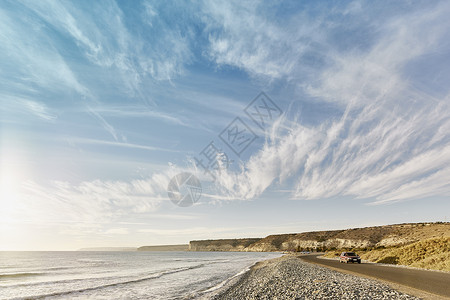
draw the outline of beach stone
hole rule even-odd
[[[290,299],[304,300],[315,299],[403,299],[407,300],[412,299],[420,299],[397,291],[384,284],[377,281],[349,274],[345,274],[303,261],[293,255],[287,255],[282,257],[258,263],[235,284],[225,289],[217,295],[211,296],[213,300],[259,299],[275,299],[279,300]]]

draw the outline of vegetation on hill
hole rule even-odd
[[[429,239],[436,238],[450,237],[450,223],[437,222],[435,223],[411,223],[357,228],[341,230],[321,231],[286,234],[270,235],[264,238],[240,239],[207,240],[199,241],[190,241],[189,251],[254,251],[258,252],[262,251],[266,252],[277,251],[316,251],[320,252],[337,250],[364,249],[364,250],[402,246]]]
[[[369,251],[361,255],[362,258],[373,262],[395,264],[403,265],[422,268],[438,270],[450,271],[450,237],[445,238],[436,238],[418,242],[404,246],[385,249],[377,249]]]
[[[356,228],[341,230],[307,232],[294,234],[290,234],[270,235],[249,246],[245,251],[328,251],[338,249],[351,249],[355,248],[364,249],[405,245],[426,239],[444,237],[450,237],[450,223],[436,222],[438,223],[412,223]]]
[[[435,270],[450,271],[450,237],[443,237],[441,238],[436,238],[415,242],[411,244],[400,246],[395,246],[387,248],[369,249],[364,250],[358,249],[351,249],[360,255],[362,259],[378,263],[383,263],[401,265]],[[325,257],[336,257],[340,255],[341,251],[330,251],[325,254]]]

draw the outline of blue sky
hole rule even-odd
[[[194,1],[190,2],[146,1],[1,1],[0,6],[0,175],[0,250],[68,250],[91,246],[132,246],[185,243],[195,239],[247,237],[261,237],[269,234],[423,221],[448,221],[450,208],[450,67],[450,5],[445,1],[395,1],[319,1]],[[181,172],[191,172],[202,181],[203,197],[191,207],[177,207],[168,198],[167,187],[171,178]],[[212,140],[233,162],[212,180],[193,161]],[[238,116],[257,137],[238,157],[218,136]],[[283,112],[262,130],[243,111],[263,91]]]

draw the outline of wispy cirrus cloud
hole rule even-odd
[[[104,117],[96,111],[92,110],[89,106],[88,109],[89,113],[95,117],[100,123],[103,128],[113,137],[115,141],[118,141],[119,140],[117,131],[116,130],[110,123],[106,121]]]
[[[3,42],[0,46],[1,51],[8,54],[8,60],[1,60],[2,67],[0,73],[2,81],[2,87],[6,90],[13,92],[37,92],[39,88],[42,88],[60,91],[66,88],[69,88],[83,95],[88,93],[86,89],[79,81],[68,65],[55,47],[50,37],[45,34],[43,24],[38,20],[29,17],[26,23],[21,22],[18,18],[14,18],[4,10],[0,9],[1,28],[0,33]],[[30,29],[33,34],[30,34]]]
[[[88,223],[109,222],[120,219],[123,214],[154,212],[161,205],[162,201],[168,200],[166,193],[166,188],[170,179],[168,175],[158,174],[150,178],[127,181],[106,181],[98,180],[82,182],[78,184],[72,184],[68,182],[55,181],[45,185],[30,181],[23,184],[21,191],[21,198],[30,213],[24,214],[37,223],[58,222],[84,222]]]
[[[219,65],[231,65],[244,70],[252,76],[271,81],[278,79],[299,81],[308,78],[314,78],[314,74],[327,63],[328,56],[332,50],[329,39],[329,35],[339,22],[329,21],[333,17],[339,16],[351,11],[350,6],[333,5],[322,3],[310,3],[306,5],[300,5],[301,9],[297,9],[284,16],[276,2],[258,1],[243,2],[237,1],[209,1],[204,4],[202,11],[205,15],[204,19],[209,32],[209,43],[207,55]],[[355,27],[362,24],[354,24]],[[321,13],[317,13],[320,9]]]
[[[5,112],[5,119],[15,114],[30,114],[38,118],[38,119],[51,122],[58,118],[57,117],[56,113],[51,109],[43,102],[28,98],[22,97],[13,96],[6,94],[0,94],[4,104],[0,107],[0,111]]]
[[[44,1],[36,2],[24,1],[23,5],[32,11],[53,28],[62,34],[71,38],[76,44],[82,53],[90,62],[101,67],[116,68],[122,72],[122,79],[133,93],[140,94],[139,86],[142,82],[144,76],[149,75],[156,80],[167,80],[180,73],[183,69],[184,64],[189,60],[190,52],[187,39],[183,38],[179,29],[165,26],[167,21],[160,10],[156,13],[150,3],[139,4],[142,8],[140,17],[149,27],[145,28],[139,27],[133,28],[125,24],[126,14],[115,1],[90,5],[90,13],[86,13],[82,3]],[[152,38],[151,42],[138,36],[144,34]],[[157,33],[153,40],[152,33]],[[137,32],[133,30],[142,30]]]
[[[115,123],[92,107],[123,104],[120,98],[127,98],[131,104],[138,103],[152,106],[153,110],[157,110],[152,94],[149,90],[157,87],[159,81],[169,81],[183,73],[185,67],[191,60],[192,54],[190,46],[193,41],[191,32],[181,24],[170,26],[173,11],[167,15],[162,7],[153,10],[151,4],[144,2],[136,4],[141,8],[139,12],[126,10],[114,1],[90,5],[88,10],[83,3],[43,1],[38,2],[26,1],[18,1],[0,7],[1,26],[0,33],[3,42],[0,46],[0,51],[9,57],[0,61],[0,86],[11,95],[27,98],[43,98],[50,109],[64,111],[71,106],[84,106],[86,110],[115,141],[121,140],[121,134]],[[127,21],[136,17],[140,26],[135,26]],[[176,118],[167,116],[164,120],[178,123]],[[164,114],[156,111],[154,115],[164,119]],[[152,5],[165,6],[163,3]],[[177,13],[182,14],[182,9]]]
[[[129,220],[141,220],[145,216],[150,219],[189,220],[196,219],[197,216],[188,214],[160,213],[161,208],[167,203],[172,204],[167,194],[167,187],[171,178],[177,174],[188,170],[172,164],[169,168],[138,179],[122,180],[105,180],[97,179],[88,181],[74,182],[61,181],[39,182],[30,180],[23,182],[18,189],[18,196],[14,206],[10,212],[10,217],[16,221],[34,224],[66,224],[77,223],[92,224],[88,228],[98,230],[102,228],[110,228],[110,224],[133,225],[145,225],[149,223],[129,223]]]
[[[5,42],[0,47],[12,60],[1,60],[0,76],[11,95],[33,95],[33,102],[20,102],[27,110],[44,120],[52,120],[59,99],[82,106],[115,141],[110,142],[103,138],[80,138],[80,143],[160,151],[166,148],[127,142],[114,121],[120,118],[150,117],[172,125],[203,126],[202,121],[228,123],[221,110],[241,110],[240,103],[228,95],[216,95],[220,81],[211,91],[207,89],[209,75],[196,77],[200,83],[185,81],[185,93],[152,93],[158,81],[169,81],[184,74],[186,66],[197,60],[205,60],[219,69],[224,66],[236,68],[255,78],[263,78],[270,88],[277,84],[291,88],[306,101],[294,101],[300,106],[307,101],[322,104],[332,103],[337,111],[311,125],[285,115],[268,135],[264,147],[243,164],[241,170],[219,175],[218,187],[226,196],[207,194],[210,199],[245,199],[256,198],[275,184],[288,185],[294,199],[313,199],[349,195],[382,203],[407,199],[448,195],[449,131],[449,91],[446,80],[436,78],[432,92],[419,84],[435,77],[423,74],[424,65],[450,79],[441,58],[449,56],[449,6],[444,2],[418,5],[418,7],[371,5],[367,2],[338,3],[331,10],[318,3],[280,14],[275,4],[260,1],[248,2],[201,2],[191,6],[174,7],[166,3],[138,3],[132,15],[117,2],[95,4],[88,10],[79,2],[23,2],[18,3],[15,12],[0,7],[0,35]],[[118,211],[153,211],[164,198],[169,176],[163,172],[161,180],[88,181],[77,184],[58,182],[45,186],[30,182],[27,188],[44,203],[58,203],[73,220],[79,215],[94,221],[102,210],[106,218],[113,218]],[[142,109],[150,106],[162,95],[176,104],[164,108],[175,113],[160,113],[156,104],[154,111]],[[94,205],[90,210],[71,208],[71,199],[81,199],[77,206]],[[27,23],[10,15],[19,10],[27,19]],[[48,94],[50,99],[42,106],[36,97]],[[159,128],[154,125],[145,134],[159,134]],[[289,113],[295,117],[304,112],[300,110]],[[144,199],[154,199],[150,205]]]
[[[314,199],[349,195],[355,197],[373,199],[373,203],[388,203],[394,201],[450,195],[448,146],[450,142],[448,131],[450,125],[449,90],[447,86],[437,86],[442,97],[431,96],[417,84],[423,77],[420,71],[420,58],[425,56],[436,71],[443,68],[438,62],[442,53],[450,53],[448,42],[450,24],[445,16],[450,10],[446,3],[438,3],[421,9],[396,13],[395,18],[387,16],[383,23],[366,11],[364,5],[356,11],[369,23],[373,22],[377,29],[377,35],[367,34],[374,39],[366,47],[339,51],[330,44],[328,34],[332,27],[322,15],[317,17],[327,24],[309,23],[303,19],[304,26],[315,29],[309,33],[310,40],[318,41],[314,36],[323,37],[322,44],[309,43],[308,47],[318,47],[318,53],[323,53],[326,63],[318,64],[315,80],[301,80],[297,82],[299,92],[318,101],[338,103],[342,108],[340,117],[324,120],[317,126],[307,126],[287,120],[277,125],[262,150],[252,156],[239,172],[228,172],[220,176],[218,184],[225,191],[228,198],[245,199],[256,198],[273,184],[284,184],[289,181],[295,187],[292,197],[296,199]],[[244,59],[223,45],[223,51],[213,51],[216,59],[260,75],[276,78],[281,77],[280,72],[270,72],[252,65],[255,61],[268,66],[275,65],[287,71],[286,76],[293,78],[302,70],[301,66],[310,67],[297,56],[288,56],[297,69],[284,68],[285,63],[271,58],[281,54],[280,50],[260,42],[257,59]],[[232,21],[235,35],[225,31],[222,37],[231,45],[239,45],[242,37],[248,35],[247,29],[240,30],[237,24],[256,18],[252,9],[243,10],[245,15],[237,19],[229,8],[224,14],[228,16],[218,20],[226,27]],[[255,36],[270,36],[271,26],[261,23]],[[294,46],[298,42],[294,39],[290,45]],[[218,39],[211,42],[221,45]],[[285,127],[290,128],[286,134]]]
[[[126,105],[116,106],[110,105],[106,106],[104,105],[100,107],[90,107],[89,110],[100,114],[104,116],[108,116],[118,118],[141,118],[154,119],[173,124],[178,125],[186,126],[190,126],[174,114],[157,111],[151,107],[139,105]]]
[[[258,2],[218,2],[205,2],[204,11],[208,28],[211,32],[209,39],[210,44],[208,55],[220,65],[232,65],[243,69],[255,75],[262,75],[274,78],[278,78],[284,75],[291,73],[302,51],[302,47],[296,48],[294,54],[293,47],[295,44],[300,45],[292,42],[292,32],[284,31],[272,22],[268,22],[265,15]],[[285,52],[285,55],[277,57],[273,54]]]
[[[174,152],[181,152],[180,150],[176,150],[172,149],[151,146],[136,144],[125,142],[118,142],[103,140],[96,139],[74,138],[69,138],[68,140],[72,143],[84,144],[103,145],[117,147],[125,148],[140,149],[152,151]]]
[[[24,100],[23,104],[26,109],[27,109],[33,114],[41,118],[42,119],[49,121],[56,119],[56,116],[50,112],[48,108],[45,104],[30,100]]]

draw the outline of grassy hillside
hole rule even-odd
[[[270,235],[251,245],[248,250],[253,251],[282,251],[291,250],[295,251],[302,250],[317,250],[322,251],[338,249],[344,249],[361,248],[366,249],[374,247],[388,247],[404,245],[431,238],[450,237],[450,223],[409,223],[407,224],[400,224],[348,229],[342,230],[322,231],[308,232],[293,234]]]
[[[398,247],[430,239],[450,237],[450,223],[437,222],[435,223],[411,223],[368,227],[326,231],[320,231],[286,234],[270,235],[264,238],[244,239],[207,240],[199,241],[190,241],[190,251],[255,251],[259,252],[284,251],[325,251],[359,249],[369,250],[374,249]]]
[[[396,246],[384,249],[361,250],[353,249],[360,255],[362,259],[378,263],[383,263],[401,265],[435,270],[450,271],[450,237],[443,237],[441,238],[436,238],[415,242],[411,244],[402,246]],[[325,254],[325,257],[338,257],[341,251],[335,250],[337,251],[330,251]]]
[[[412,244],[404,246],[385,249],[379,249],[368,251],[361,255],[362,258],[373,262],[395,264],[403,265],[422,268],[438,270],[450,271],[450,237],[444,238],[437,238],[416,242]]]

